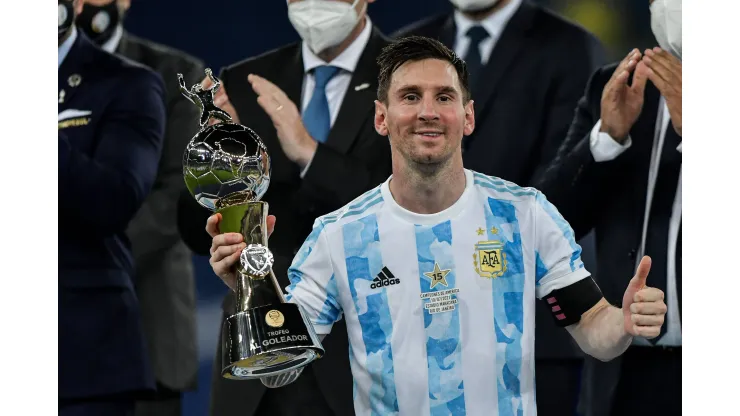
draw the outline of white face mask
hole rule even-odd
[[[682,7],[681,0],[656,0],[650,5],[651,19],[651,29],[660,47],[681,59],[682,47]]]
[[[463,12],[473,12],[483,10],[491,7],[501,0],[450,0],[451,3],[459,10]]]
[[[330,0],[305,0],[288,5],[288,17],[295,29],[313,52],[317,54],[331,47],[336,46],[343,42],[353,30],[359,20],[359,16],[355,9],[355,7],[359,0],[355,0],[352,4]]]

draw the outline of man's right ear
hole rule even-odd
[[[386,119],[387,109],[385,105],[381,102],[379,100],[375,100],[375,114],[374,123],[376,131],[379,135],[384,136],[388,136],[388,129],[386,123]]]

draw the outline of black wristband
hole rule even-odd
[[[568,326],[576,323],[580,321],[582,314],[589,310],[601,300],[603,296],[600,289],[591,276],[581,280],[566,287],[559,289],[553,291],[542,299],[547,305],[551,312],[557,326],[562,327]]]

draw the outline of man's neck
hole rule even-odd
[[[484,20],[498,11],[505,7],[512,0],[501,0],[491,7],[480,11],[472,12],[462,12],[464,16],[473,21],[478,22]]]
[[[442,165],[422,165],[410,166],[407,161],[403,166],[397,166],[394,162],[393,176],[389,184],[390,191],[397,204],[409,211],[419,214],[434,214],[442,211],[452,206],[462,195],[466,186],[466,179],[461,157],[458,153]]]
[[[316,55],[328,64],[344,52],[360,35],[364,29],[366,24],[366,18],[363,14],[358,23],[348,37],[343,42],[336,46],[327,49]]]

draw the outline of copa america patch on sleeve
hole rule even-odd
[[[592,277],[587,277],[575,283],[563,288],[555,290],[543,298],[551,312],[556,324],[561,327],[565,327],[579,322],[583,313],[587,311],[599,302],[603,296],[600,289]]]

